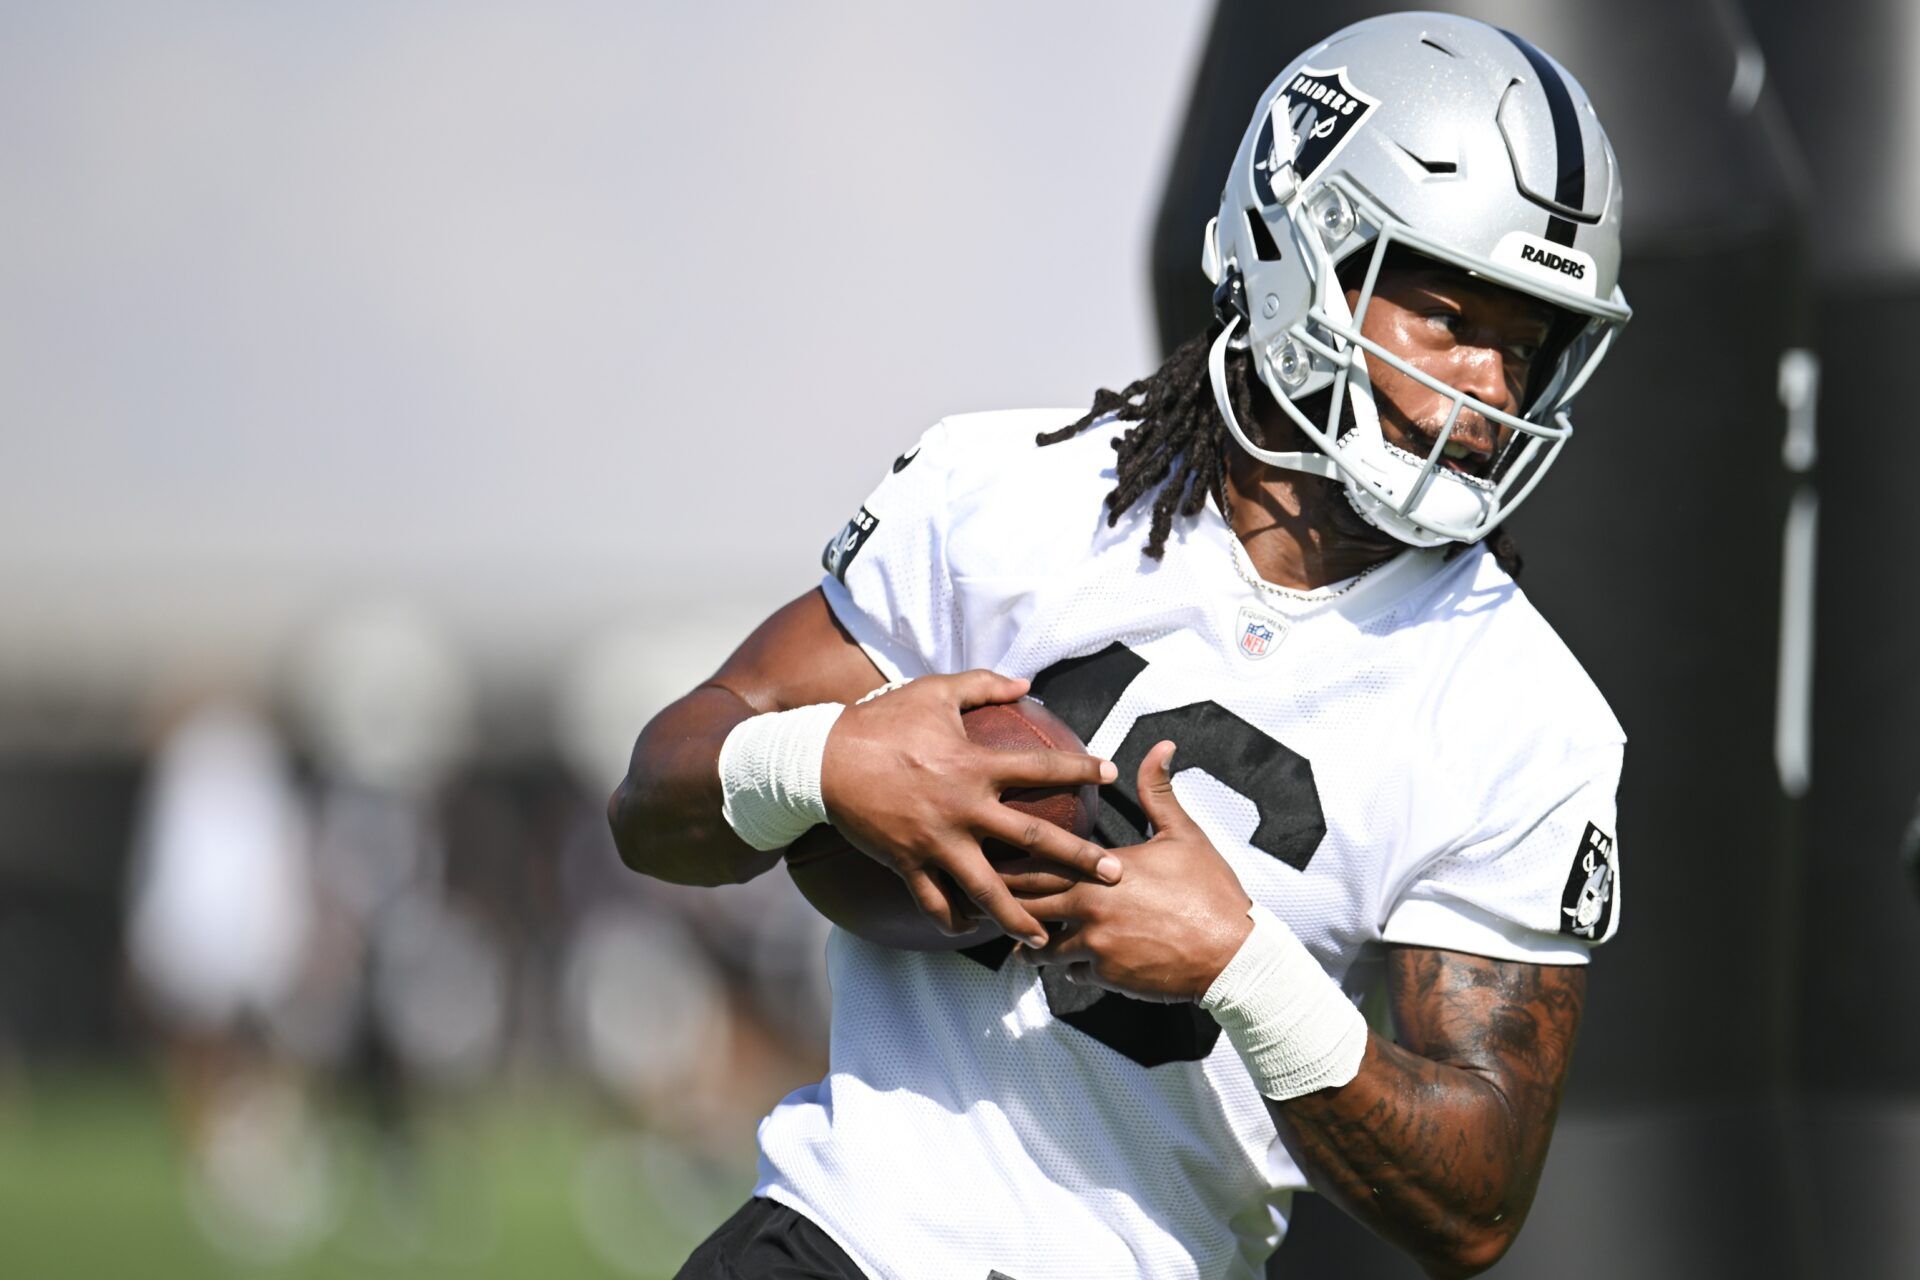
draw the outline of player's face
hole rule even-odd
[[[1422,372],[1497,409],[1517,415],[1521,411],[1530,374],[1551,334],[1555,312],[1548,304],[1445,268],[1416,267],[1381,271],[1361,332]],[[1424,456],[1443,428],[1453,401],[1379,360],[1368,366],[1384,435],[1390,443]],[[1486,477],[1512,431],[1463,406],[1442,464],[1469,475]],[[1358,290],[1348,292],[1349,306],[1358,306]]]

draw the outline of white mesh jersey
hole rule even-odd
[[[1177,524],[1160,563],[1142,556],[1152,494],[1108,528],[1103,500],[1115,481],[1109,422],[1056,445],[1036,446],[1035,433],[1070,422],[1078,412],[1036,410],[947,418],[898,461],[827,552],[824,590],[835,613],[889,678],[983,667],[1034,679],[1034,692],[1121,770],[1102,810],[1107,844],[1139,841],[1131,787],[1141,756],[1157,740],[1176,741],[1174,790],[1256,899],[1278,915],[1357,1001],[1379,974],[1386,941],[1440,947],[1512,959],[1578,964],[1617,928],[1619,895],[1612,832],[1624,734],[1586,674],[1488,552],[1410,551],[1342,588],[1296,595],[1261,586],[1217,509]],[[835,1000],[827,1078],[786,1098],[762,1123],[759,1193],[792,1206],[823,1227],[872,1275],[897,1280],[1082,1280],[1086,1277],[1255,1277],[1284,1230],[1291,1190],[1306,1187],[1233,1048],[1196,1006],[1152,1004],[1055,988],[996,943],[961,955],[892,952],[835,930],[827,953]]]

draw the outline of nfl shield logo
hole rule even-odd
[[[1241,608],[1238,617],[1238,649],[1248,659],[1259,660],[1270,654],[1284,636],[1286,629],[1284,621],[1272,615],[1249,608]]]

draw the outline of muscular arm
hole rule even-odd
[[[623,860],[636,871],[679,884],[711,885],[749,880],[777,864],[780,852],[760,852],[739,840],[721,816],[721,796],[717,765],[720,748],[731,728],[752,715],[829,701],[852,702],[886,679],[833,616],[821,592],[816,588],[785,606],[760,625],[710,679],[657,714],[638,737],[627,776],[609,800],[609,820]]]
[[[1010,894],[983,852],[982,841],[998,840],[1102,882],[1118,879],[1119,866],[1102,847],[1008,807],[1000,797],[1009,789],[1110,783],[1115,766],[1083,753],[1042,749],[999,751],[969,742],[960,714],[971,707],[1013,701],[1026,693],[1026,681],[977,670],[917,679],[908,689],[846,711],[831,728],[821,762],[820,793],[834,825],[849,841],[899,874],[915,904],[939,929],[961,934],[977,927],[976,911],[991,918],[1011,936],[1044,941],[1044,931]],[[780,852],[760,852],[738,839],[723,817],[718,755],[730,731],[749,716],[826,702],[852,703],[884,682],[882,674],[836,620],[817,589],[791,603],[763,623],[710,680],[654,717],[636,743],[628,775],[609,802],[609,818],[622,858],[636,871],[683,884],[711,885],[752,879],[779,862]]]
[[[1471,1276],[1493,1264],[1513,1241],[1531,1204],[1545,1158],[1584,1003],[1586,968],[1512,962],[1435,949],[1399,947],[1389,952],[1388,983],[1397,1043],[1372,1035],[1358,1075],[1348,1084],[1269,1105],[1283,1141],[1314,1187],[1379,1235],[1399,1245],[1435,1277]]]
[[[1398,947],[1388,953],[1388,991],[1398,1042],[1368,1034],[1357,1075],[1344,1085],[1299,1093],[1282,1084],[1272,1092],[1296,1095],[1269,1105],[1281,1138],[1313,1186],[1437,1277],[1471,1276],[1493,1264],[1513,1241],[1530,1206],[1549,1141],[1583,1006],[1586,968],[1509,962],[1438,949]],[[1206,1000],[1253,934],[1248,895],[1230,866],[1178,802],[1168,765],[1176,744],[1163,740],[1150,748],[1140,763],[1135,792],[1154,832],[1143,844],[1114,851],[1125,872],[1115,885],[1064,884],[1058,876],[1009,872],[1007,878],[1036,917],[1068,925],[1037,951],[1016,953],[1033,964],[1065,966],[1069,978],[1148,1000]],[[1303,952],[1275,964],[1302,977],[1318,964]],[[1350,1017],[1343,995],[1329,984],[1318,997]],[[1343,1072],[1355,1032],[1342,1028],[1338,1038]],[[1336,1049],[1315,1031],[1306,1046],[1319,1056]]]

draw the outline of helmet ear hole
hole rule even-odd
[[[1274,240],[1264,219],[1257,210],[1250,208],[1244,211],[1250,240],[1254,248],[1258,259],[1267,262],[1277,262],[1282,260],[1282,252]]]

